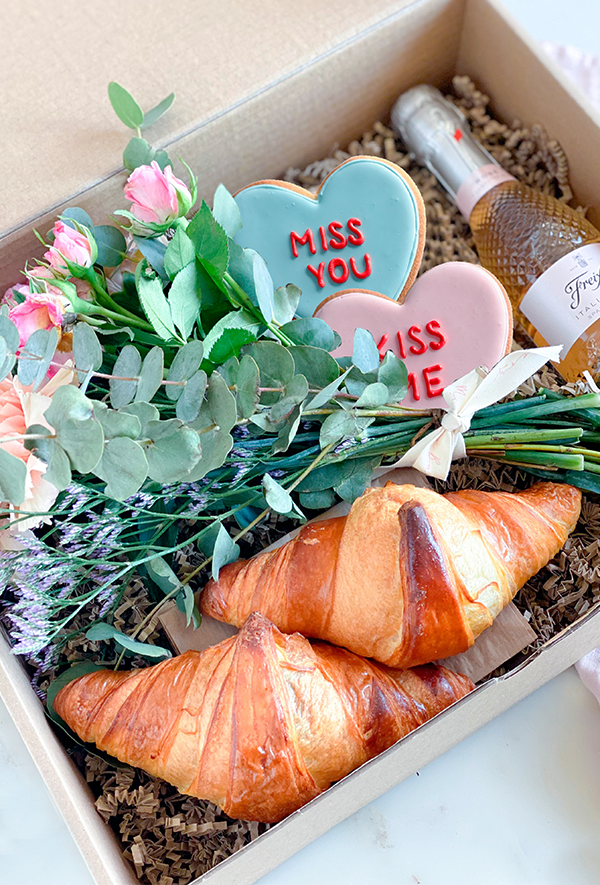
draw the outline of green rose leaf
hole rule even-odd
[[[293,376],[289,383],[285,386],[282,398],[271,407],[270,419],[273,423],[277,423],[288,418],[296,406],[302,403],[308,394],[308,382],[305,376],[299,374]]]
[[[387,386],[379,381],[366,386],[363,392],[355,404],[355,408],[362,408],[369,409],[376,408],[389,402],[389,392]]]
[[[233,240],[229,240],[229,261],[228,272],[234,280],[247,294],[253,304],[258,307],[258,301],[255,289],[254,270],[254,261],[255,257],[258,253],[251,249],[244,249],[237,244]]]
[[[370,482],[374,469],[381,463],[381,455],[373,459],[350,459],[350,464],[352,468],[352,472],[335,485],[334,489],[341,498],[349,503],[351,503],[363,493]]]
[[[341,342],[340,336],[330,328],[329,324],[318,318],[310,317],[296,319],[283,325],[281,330],[296,344],[317,347],[330,352],[338,347]]]
[[[159,336],[167,341],[177,337],[169,303],[164,294],[161,280],[150,268],[145,260],[138,264],[136,271],[136,285],[140,302],[149,321]]]
[[[367,427],[374,422],[375,417],[357,417],[351,412],[339,411],[329,415],[323,423],[320,433],[320,444],[322,448],[330,444],[338,442],[345,438],[359,438]]]
[[[98,250],[98,254],[95,262],[103,267],[115,267],[121,264],[126,253],[127,247],[126,241],[122,232],[116,227],[109,225],[101,225],[94,228],[94,236]]]
[[[173,279],[177,274],[191,263],[195,261],[195,254],[194,245],[187,234],[182,227],[177,227],[173,237],[167,246],[164,258],[164,267],[169,278]]]
[[[124,501],[133,495],[140,489],[148,474],[148,463],[142,446],[128,437],[117,437],[107,441],[102,457],[94,469],[94,474],[106,482],[105,494],[118,501]]]
[[[170,288],[168,300],[174,324],[180,332],[183,339],[187,339],[191,334],[200,312],[201,303],[198,292],[196,278],[196,268],[195,261],[189,263],[178,272],[174,278]]]
[[[30,440],[24,440],[24,446],[47,465],[44,478],[60,491],[64,490],[71,483],[71,469],[68,457],[56,440],[49,437],[44,439]],[[42,425],[33,424],[26,429],[26,433],[40,435],[52,433],[48,428]]]
[[[277,343],[268,341],[259,341],[244,348],[244,352],[253,358],[258,366],[260,375],[260,386],[267,388],[284,388],[294,375],[294,361],[287,348]],[[274,403],[281,397],[281,393],[276,391],[266,393],[261,396],[261,402],[266,405]]]
[[[295,314],[302,293],[300,289],[291,283],[286,286],[280,287],[275,290],[274,297],[274,318],[279,325],[289,324],[292,320]]]
[[[279,431],[277,438],[273,445],[273,453],[278,453],[287,451],[298,430],[302,413],[301,405],[296,405],[289,414],[285,424]]]
[[[218,321],[209,332],[204,341],[205,357],[215,364],[223,363],[232,356],[236,356],[243,346],[256,340],[261,326],[250,313],[243,310],[232,311]]]
[[[274,301],[274,284],[265,261],[258,253],[254,253],[253,258],[253,272],[254,288],[259,307],[263,316],[268,323],[272,321],[274,317],[275,308]]]
[[[166,113],[173,103],[175,97],[175,93],[171,93],[153,108],[145,113],[143,117],[142,123],[137,125],[143,130],[148,128],[156,122],[160,117]]]
[[[202,370],[198,370],[187,382],[182,394],[177,401],[176,410],[177,417],[186,424],[190,424],[197,418],[201,408],[205,391],[207,386],[207,374]]]
[[[186,231],[194,246],[198,259],[207,272],[217,284],[221,284],[224,274],[227,269],[229,253],[226,233],[213,216],[206,202],[202,201],[201,207],[191,220]]]
[[[328,509],[334,505],[336,499],[335,495],[331,489],[325,489],[327,490],[312,492],[303,492],[299,494],[299,499],[301,506],[307,509],[322,510]]]
[[[169,658],[173,656],[170,651],[162,647],[141,642],[130,638],[114,627],[106,623],[103,622],[92,625],[86,632],[86,638],[93,641],[108,640],[113,640],[118,644],[127,650],[137,655],[153,659]]]
[[[291,513],[294,509],[294,504],[290,494],[272,477],[268,474],[264,474],[262,484],[266,500],[269,507],[276,512],[283,514]]]
[[[94,418],[92,402],[78,389],[70,385],[63,385],[55,391],[49,407],[43,415],[55,431],[57,441],[67,454],[72,466],[81,473],[92,472],[102,457],[104,446],[104,436],[102,425]]]
[[[384,358],[379,367],[378,374],[378,381],[384,383],[387,387],[389,391],[389,402],[400,402],[405,397],[408,390],[408,374],[406,366],[402,360],[395,356],[392,351],[387,351]]]
[[[108,90],[109,99],[116,114],[119,118],[128,128],[135,129],[141,126],[144,120],[144,115],[142,110],[133,97],[126,89],[114,81],[109,83]]]
[[[357,368],[364,373],[373,372],[379,368],[380,358],[379,352],[377,346],[371,333],[365,329],[357,328],[355,331],[352,361]]]
[[[237,204],[235,200],[227,189],[223,184],[219,184],[214,194],[213,207],[213,215],[218,224],[222,227],[228,237],[233,238],[242,227],[241,215]]]
[[[259,400],[259,369],[254,359],[248,355],[244,355],[240,361],[235,384],[239,417],[243,419],[250,418],[254,413]]]
[[[351,371],[350,368],[343,372],[340,376],[325,387],[306,405],[305,410],[311,410],[318,409],[325,405],[335,394],[339,389]]]
[[[137,390],[135,396],[135,402],[150,402],[162,384],[164,364],[164,353],[161,347],[156,346],[151,349],[144,359],[141,369]]]
[[[110,399],[113,408],[118,409],[128,404],[134,399],[137,388],[138,379],[142,364],[142,358],[137,348],[132,345],[126,345],[121,351],[115,362],[112,373],[116,377],[109,379]]]
[[[150,438],[146,451],[150,478],[164,484],[186,480],[190,472],[196,465],[200,459],[201,452],[199,436],[195,431],[177,419],[171,419],[166,421],[151,421],[146,425],[145,432]]]
[[[212,554],[212,577],[217,582],[219,574],[221,568],[226,565],[237,560],[239,556],[239,547],[231,538],[229,534],[222,524],[219,524],[219,529],[216,537]]]
[[[24,461],[12,455],[0,446],[0,499],[9,502],[16,507],[24,503],[25,497],[25,486],[27,473],[27,469]]]
[[[130,172],[140,166],[149,165],[155,159],[156,153],[150,144],[144,139],[135,135],[129,141],[123,153],[123,164]]]
[[[97,335],[91,326],[84,322],[78,322],[73,329],[73,354],[80,381],[87,372],[91,369],[95,371],[99,370],[102,364],[103,358],[102,348]]]
[[[122,412],[109,409],[105,403],[98,401],[93,401],[93,407],[94,415],[103,428],[105,439],[109,440],[118,437],[127,437],[131,439],[136,439],[140,436],[141,430],[141,422],[139,418],[133,415]]]
[[[335,359],[325,349],[305,345],[289,347],[289,352],[294,360],[295,372],[306,376],[311,388],[324,388],[339,378],[339,366]]]
[[[183,382],[187,381],[196,373],[202,362],[204,354],[204,346],[202,342],[198,340],[192,340],[178,350],[167,375],[167,380],[175,382]],[[167,384],[165,387],[166,394],[169,399],[176,402],[182,394],[184,387],[173,384]]]

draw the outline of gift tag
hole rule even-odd
[[[335,292],[349,287],[375,289],[394,299],[402,299],[415,277],[421,260],[425,235],[425,216],[423,200],[411,178],[398,167],[386,160],[359,156],[344,162],[325,179],[316,195],[295,185],[280,181],[263,181],[246,186],[234,196],[240,210],[243,226],[234,239],[241,247],[254,249],[265,259],[276,287],[292,283],[302,290],[298,312],[299,316],[311,316],[319,303]]]
[[[406,363],[409,375],[409,390],[402,404],[412,408],[435,408],[440,402],[444,387],[481,365],[490,368],[509,352],[512,338],[512,309],[503,286],[491,273],[479,266],[462,262],[451,262],[431,268],[416,281],[401,304],[375,292],[347,290],[331,296],[316,309],[315,315],[328,323],[342,338],[342,345],[332,354],[336,357],[352,355],[355,329],[359,327],[371,331],[382,358],[389,349]]]

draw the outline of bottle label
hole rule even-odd
[[[600,316],[600,243],[593,243],[576,249],[557,261],[534,282],[520,303],[519,309],[550,345],[562,344],[564,348],[562,355],[563,359],[571,347]]]
[[[491,163],[482,166],[473,171],[461,184],[456,194],[456,203],[463,217],[468,220],[475,206],[484,195],[494,187],[503,182],[516,180],[513,176],[496,163]]]

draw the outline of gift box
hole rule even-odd
[[[124,20],[122,4],[106,2],[98,16],[70,0],[52,13],[65,42],[61,50],[69,85],[49,91],[38,87],[54,64],[57,42],[45,40],[50,5],[17,3],[12,6],[14,45],[29,47],[26,76],[16,57],[5,56],[7,93],[5,151],[12,179],[5,187],[0,225],[0,284],[14,283],[26,259],[42,253],[31,228],[45,232],[61,209],[76,203],[102,224],[108,210],[119,204],[124,175],[117,159],[126,139],[106,101],[106,83],[113,78],[132,89],[145,108],[172,88],[178,96],[173,111],[158,124],[154,144],[185,160],[199,177],[199,193],[210,196],[220,181],[233,191],[251,181],[280,176],[288,166],[300,167],[360,135],[376,119],[386,119],[397,94],[422,81],[446,88],[455,73],[468,75],[492,97],[493,110],[500,119],[539,122],[560,142],[570,162],[572,183],[578,202],[592,207],[587,216],[599,226],[600,187],[595,164],[600,147],[600,117],[492,0],[346,1],[342,12],[311,1],[283,8],[276,0],[237,3],[179,4],[176,13],[151,0]],[[514,670],[480,684],[475,691],[195,881],[205,883],[251,883],[344,818],[420,768],[566,668],[600,642],[600,616],[593,606],[573,626],[551,639]],[[53,732],[21,666],[0,635],[0,692],[99,885],[130,885],[138,880],[111,831],[96,812],[91,794]]]

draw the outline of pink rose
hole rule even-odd
[[[22,435],[30,424],[40,424],[52,430],[44,415],[51,402],[51,397],[59,386],[73,382],[74,374],[72,369],[63,368],[39,391],[34,393],[30,387],[24,387],[17,379],[10,376],[0,383],[0,438]],[[57,496],[58,490],[43,477],[47,466],[24,446],[21,439],[2,443],[2,448],[25,463],[27,468],[25,501],[18,509],[24,513],[29,512],[43,514],[49,510]],[[22,533],[44,522],[50,524],[51,518],[43,516],[33,516],[2,528],[2,533],[9,532]]]
[[[52,267],[61,271],[67,271],[65,260],[83,267],[90,267],[93,263],[93,250],[91,241],[87,236],[59,220],[55,222],[53,230],[54,236],[54,242],[44,256]]]
[[[59,332],[59,340],[62,333],[62,322],[65,311],[69,305],[68,299],[61,295],[45,293],[35,293],[27,292],[24,302],[9,309],[9,318],[16,324],[20,337],[20,346],[23,347],[31,334],[39,329],[45,329],[49,330],[55,326]]]
[[[126,198],[131,201],[131,212],[139,221],[160,224],[166,224],[187,213],[193,204],[191,195],[185,184],[174,176],[171,166],[167,166],[162,170],[155,160],[149,165],[139,166],[130,174],[124,189]]]

